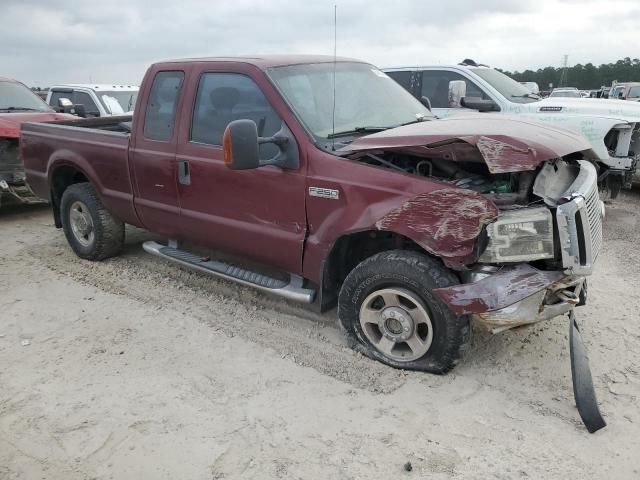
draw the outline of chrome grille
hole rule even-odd
[[[565,202],[558,205],[556,216],[561,249],[563,266],[569,273],[587,275],[591,273],[602,245],[602,205],[599,197],[597,185],[597,174],[594,166],[585,161],[579,161],[580,167],[577,177],[563,196]]]
[[[585,199],[590,239],[591,239],[592,261],[595,262],[602,246],[603,237],[602,226],[602,205],[599,197],[597,185],[594,185],[593,189],[588,194]]]

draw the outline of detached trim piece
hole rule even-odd
[[[605,427],[606,423],[599,409],[595,392],[586,349],[581,337],[574,313],[572,310],[569,314],[570,326],[570,352],[572,379],[575,403],[581,418],[589,433],[593,433]]]
[[[295,301],[305,303],[312,303],[315,297],[316,292],[312,289],[303,288],[303,277],[291,274],[289,282],[277,279],[219,261],[205,260],[194,254],[170,246],[166,246],[153,241],[148,241],[143,243],[144,250],[149,253],[186,267],[229,280],[289,299]]]

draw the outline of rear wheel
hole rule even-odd
[[[340,293],[338,315],[353,348],[372,358],[397,368],[420,370],[436,373],[445,373],[455,366],[469,345],[471,333],[468,316],[457,317],[433,294],[433,290],[459,283],[456,277],[438,261],[423,254],[406,251],[390,251],[374,255],[357,266],[346,278]]]
[[[61,216],[64,232],[70,246],[79,257],[90,260],[102,260],[119,254],[124,243],[124,223],[116,219],[106,210],[94,189],[89,183],[78,183],[70,186],[64,191],[61,202]]]

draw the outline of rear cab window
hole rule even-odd
[[[184,71],[162,71],[157,73],[154,79],[147,101],[144,123],[144,137],[151,140],[164,141],[170,141],[173,135],[175,125],[176,111],[179,97],[184,81]]]

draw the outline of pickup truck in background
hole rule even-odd
[[[127,223],[166,236],[167,244],[145,241],[144,250],[174,263],[301,302],[318,302],[322,311],[338,305],[338,317],[354,349],[394,367],[442,373],[451,369],[469,345],[471,318],[495,332],[565,314],[586,300],[585,278],[591,273],[601,247],[603,206],[598,195],[594,150],[582,136],[547,125],[495,115],[458,116],[437,121],[430,111],[375,66],[352,59],[315,56],[269,56],[257,58],[217,58],[168,61],[152,65],[145,75],[134,116],[23,124],[20,135],[28,178],[36,193],[51,200],[56,227],[62,228],[73,251],[83,259],[101,260],[121,252]],[[222,252],[236,260],[222,260],[210,251]]]
[[[10,201],[25,203],[38,203],[44,201],[32,192],[25,180],[25,174],[19,151],[19,139],[20,123],[27,121],[50,121],[73,118],[68,115],[57,114],[45,104],[43,100],[26,86],[15,80],[0,77],[0,206],[3,202]]]
[[[577,132],[587,139],[598,158],[598,172],[601,188],[607,191],[611,198],[616,198],[622,187],[630,189],[640,155],[640,104],[610,100],[583,98],[565,98],[557,97],[541,99],[524,86],[497,70],[466,59],[462,64],[445,66],[441,65],[385,69],[384,71],[417,98],[430,103],[433,113],[440,118],[462,113],[470,113],[474,111],[499,113],[519,116]],[[465,91],[452,92],[453,96],[460,98],[459,102],[450,103],[450,86],[454,82],[464,82]]]
[[[130,114],[134,109],[140,87],[129,85],[113,85],[107,84],[103,85],[87,84],[67,84],[65,85],[57,85],[50,87],[46,101],[55,111],[67,112],[69,107],[73,105],[74,110],[78,110],[78,106],[82,105],[79,116],[88,117],[100,117]]]

